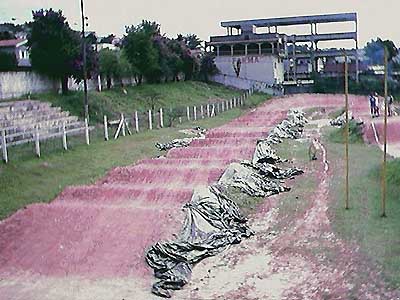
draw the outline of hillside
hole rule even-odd
[[[168,108],[172,107],[202,104],[206,103],[210,99],[214,100],[219,98],[226,99],[241,95],[241,91],[228,88],[221,85],[213,84],[208,84],[201,82],[188,81],[184,82],[175,82],[160,84],[144,84],[140,86],[120,88],[120,87],[100,92],[94,91],[89,91],[89,101],[91,122],[101,122],[104,114],[111,116],[116,115],[122,112],[131,113],[136,110],[143,111],[150,109],[153,103],[156,109],[160,107]],[[53,93],[36,94],[31,96],[34,99],[50,102],[55,106],[59,106],[64,110],[68,110],[74,115],[83,116],[83,92],[72,91],[67,95],[60,95]]]

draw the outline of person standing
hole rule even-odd
[[[379,97],[378,93],[375,93],[375,117],[379,117],[380,116]]]
[[[388,116],[392,116],[393,114],[393,103],[394,99],[392,95],[389,95],[387,100],[388,110]]]
[[[370,113],[372,118],[374,117],[375,113],[375,95],[374,97],[373,93],[370,93],[369,97],[370,109]]]

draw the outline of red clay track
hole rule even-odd
[[[317,106],[338,108],[343,106],[343,97],[330,95],[300,95],[270,101],[259,108],[223,126],[209,131],[204,140],[195,141],[191,147],[170,150],[165,158],[143,160],[132,166],[116,168],[108,173],[102,180],[93,185],[66,188],[52,203],[30,205],[0,223],[0,295],[2,300],[15,299],[44,299],[52,288],[58,296],[70,295],[64,299],[86,299],[77,295],[90,291],[88,300],[96,290],[85,290],[83,281],[75,284],[81,289],[77,293],[70,291],[61,284],[73,278],[94,280],[127,278],[129,283],[134,285],[131,295],[134,300],[140,284],[142,291],[150,299],[150,283],[153,279],[151,271],[145,264],[144,259],[145,252],[148,247],[159,240],[171,238],[180,228],[183,218],[180,208],[182,204],[189,201],[194,187],[207,185],[217,180],[230,162],[251,158],[254,152],[256,139],[265,136],[270,128],[285,118],[288,109],[300,107],[309,108]],[[368,111],[367,99],[363,97],[350,97],[350,105],[355,114],[366,115]],[[94,299],[107,299],[103,294]],[[113,295],[119,293],[116,286]],[[57,288],[62,290],[57,293]]]

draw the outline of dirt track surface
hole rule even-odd
[[[197,141],[187,148],[170,150],[166,158],[141,161],[135,165],[113,169],[103,179],[91,186],[69,187],[50,204],[35,204],[21,210],[0,223],[0,300],[29,299],[160,299],[150,294],[150,288],[154,278],[144,259],[146,249],[159,240],[171,238],[177,233],[183,221],[182,204],[189,201],[194,187],[207,185],[216,181],[230,162],[251,158],[255,147],[255,140],[266,135],[269,129],[284,119],[289,108],[309,108],[314,107],[339,108],[343,106],[343,96],[300,95],[292,97],[276,99],[223,126],[209,131],[205,140]],[[328,203],[327,186],[329,179],[329,168],[325,160],[320,160],[308,175],[317,177],[318,183],[316,190],[310,192],[310,204],[305,215],[299,216],[292,227],[286,229],[282,223],[279,231],[271,231],[279,223],[275,207],[280,197],[269,197],[250,221],[256,236],[231,248],[217,256],[204,260],[194,268],[192,281],[182,290],[175,294],[175,299],[348,299],[349,293],[355,289],[349,273],[360,271],[355,267],[360,263],[351,248],[333,234],[327,214]],[[356,287],[358,299],[395,299],[396,295],[387,293],[379,281],[379,275],[372,271],[365,283]],[[350,97],[350,104],[354,115],[365,119],[368,114],[368,101],[363,97]],[[315,253],[316,245],[325,247],[325,253]],[[327,258],[327,252],[335,253],[333,261]],[[324,146],[320,145],[321,151],[325,153]]]

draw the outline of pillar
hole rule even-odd
[[[259,54],[260,56],[262,53],[262,49],[261,45],[263,44],[259,43],[258,44],[258,48],[259,52],[258,50]]]
[[[234,46],[232,45],[230,45],[231,49],[231,56],[234,56]]]
[[[217,51],[217,57],[220,56],[220,46],[218,45],[216,46],[217,50],[216,53]]]
[[[245,56],[249,55],[248,54],[248,44],[245,44]]]

